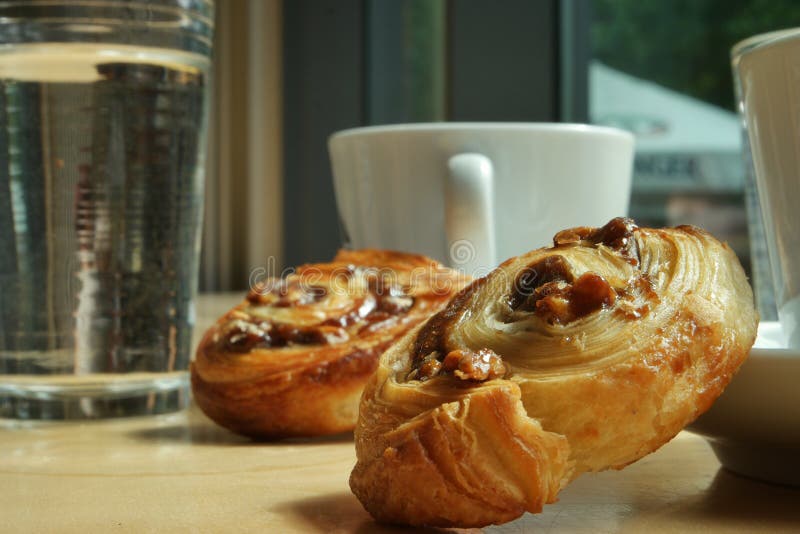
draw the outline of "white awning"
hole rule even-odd
[[[741,128],[739,119],[735,113],[611,68],[594,60],[590,66],[590,116],[593,123],[619,127],[631,131],[636,135],[637,150],[641,152],[734,152],[739,155],[741,148]]]

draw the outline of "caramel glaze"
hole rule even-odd
[[[476,352],[466,349],[459,349],[449,352],[442,362],[442,369],[447,372],[452,372],[454,376],[463,380],[483,381],[504,376],[506,372],[506,368],[501,359],[495,352],[487,348],[483,348]]]
[[[479,278],[463,289],[450,301],[445,309],[431,317],[420,330],[414,342],[412,365],[412,369],[406,379],[424,381],[437,375],[442,369],[442,361],[447,353],[445,336],[450,326],[458,322],[465,309],[466,304],[474,293],[485,283],[486,278]]]
[[[648,299],[657,298],[645,274],[634,277],[626,287],[615,289],[599,274],[588,272],[576,276],[566,258],[559,254],[552,254],[527,266],[517,276],[506,302],[512,311],[531,313],[551,325],[564,325],[596,312],[613,308],[619,301],[618,312],[633,320],[649,313],[649,305],[634,306],[636,294],[642,294]],[[446,330],[458,321],[468,300],[484,279],[474,282],[454,298],[446,309],[431,318],[419,332],[414,345],[412,369],[406,379],[424,381],[443,373],[448,373],[463,380],[476,381],[490,380],[506,373],[500,356],[485,348],[476,352],[450,349],[446,343]],[[553,251],[573,246],[607,247],[621,256],[632,265],[639,266],[639,255],[635,237],[636,226],[632,219],[619,217],[612,220],[601,228],[579,227],[565,230],[555,234]]]
[[[631,218],[619,217],[610,221],[601,228],[578,227],[561,231],[554,236],[554,248],[572,245],[594,246],[602,245],[612,249],[628,260],[633,265],[639,265],[638,249],[635,238],[635,231],[639,228]]]
[[[293,345],[320,345],[342,343],[350,338],[346,328],[361,322],[358,332],[372,330],[407,313],[414,304],[414,299],[401,288],[388,284],[378,277],[371,277],[368,281],[368,291],[363,297],[355,299],[353,307],[347,312],[336,317],[331,317],[315,325],[301,326],[277,323],[258,317],[239,318],[228,326],[217,341],[216,350],[237,353],[247,353],[254,349],[278,348]],[[283,307],[313,305],[329,295],[326,287],[302,284],[297,281],[281,280],[268,291],[261,288],[253,289],[246,298],[250,303],[264,306]]]

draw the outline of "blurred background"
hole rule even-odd
[[[254,268],[279,273],[285,266],[330,259],[341,242],[326,145],[330,133],[349,127],[406,122],[449,121],[536,121],[587,122],[624,128],[636,134],[637,148],[630,213],[642,225],[699,224],[730,243],[748,270],[752,253],[763,254],[759,238],[749,239],[744,191],[749,181],[742,155],[747,153],[735,107],[728,51],[737,41],[758,33],[800,25],[800,3],[795,0],[423,0],[226,0],[218,2],[214,109],[211,126],[201,273],[201,291],[244,289]]]

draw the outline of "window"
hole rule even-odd
[[[589,63],[589,111],[592,122],[616,126],[632,131],[636,135],[637,145],[631,213],[641,223],[652,225],[696,224],[705,228],[731,245],[753,278],[763,319],[774,317],[771,301],[771,284],[763,239],[757,234],[760,221],[756,203],[744,192],[752,187],[752,171],[741,157],[747,150],[735,108],[729,53],[735,43],[752,35],[800,24],[800,4],[793,0],[683,0],[668,2],[632,0],[593,0],[591,19],[591,59]]]
[[[748,214],[744,208],[748,168],[742,164],[742,134],[734,106],[728,51],[735,42],[754,34],[800,24],[800,4],[794,0],[503,0],[253,0],[218,3],[216,140],[209,177],[203,281],[205,289],[243,288],[249,271],[273,260],[278,271],[284,266],[329,259],[340,242],[326,146],[327,137],[336,130],[362,125],[422,121],[587,121],[624,128],[636,134],[638,148],[631,213],[642,225],[698,224],[729,242],[749,269],[751,248],[759,258],[760,239],[748,239]],[[752,273],[756,286],[768,288],[767,270],[755,268]]]

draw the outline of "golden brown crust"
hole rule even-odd
[[[354,251],[341,250],[331,263],[303,265],[285,279],[267,279],[248,294],[247,299],[224,315],[204,335],[191,368],[192,389],[196,403],[213,421],[238,433],[257,438],[325,435],[350,430],[354,426],[359,398],[366,382],[376,369],[378,357],[394,340],[441,308],[468,281],[465,277],[423,256],[389,251],[365,249]]]
[[[385,352],[362,397],[356,432],[357,464],[349,480],[355,494],[375,517],[384,521],[420,525],[473,527],[505,522],[554,500],[559,489],[583,472],[623,467],[660,447],[713,403],[746,357],[753,342],[758,321],[748,283],[734,252],[705,232],[692,226],[661,230],[638,228],[629,220],[617,219],[600,229],[578,228],[558,233],[553,246],[510,259],[485,278],[474,282],[451,301],[447,308],[411,332]],[[447,360],[461,361],[463,354],[485,354],[483,361],[500,372],[466,374]]]

